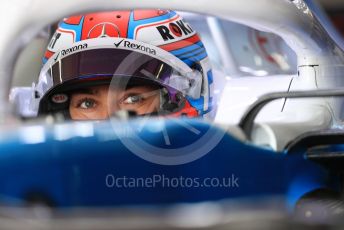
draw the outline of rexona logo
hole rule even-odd
[[[61,53],[62,56],[72,53],[76,51],[83,50],[81,49],[86,49],[88,46],[88,44],[86,43],[82,44],[79,45],[75,46],[74,46],[70,48],[62,50]]]
[[[156,55],[156,50],[152,48],[148,47],[145,46],[140,44],[136,44],[132,42],[128,41],[124,41],[124,39],[117,43],[115,43],[113,44],[117,47],[119,47],[119,46],[123,41],[123,46],[127,48],[138,50],[140,50],[147,53],[154,55]]]
[[[188,35],[194,32],[190,26],[181,20],[174,22],[167,24],[169,25],[164,25],[156,27],[159,32],[164,40],[165,41],[171,40],[175,39],[184,35]]]

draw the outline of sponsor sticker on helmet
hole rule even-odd
[[[194,34],[194,32],[192,28],[186,23],[182,20],[177,20],[179,21],[172,22],[168,24],[159,26],[155,28],[159,31],[159,32],[164,41],[173,40],[180,37],[184,36],[187,37],[193,34]]]
[[[138,44],[128,40],[122,39],[121,41],[117,42],[114,43],[115,47],[117,48],[121,45],[126,48],[127,48],[137,51],[135,50],[140,50],[140,51],[148,53],[154,55],[156,55],[156,50],[150,47],[146,46],[142,44]]]
[[[52,96],[51,99],[53,102],[59,104],[64,103],[68,100],[68,96],[65,94],[56,94]]]
[[[179,41],[190,37],[196,34],[196,33],[187,22],[185,22],[181,17],[177,17],[172,20],[157,24],[149,24],[144,26],[140,26],[136,28],[135,33],[135,39],[152,44],[157,45],[161,45]]]
[[[82,44],[81,44],[73,46],[73,47],[62,50],[61,51],[61,55],[64,56],[74,52],[82,50],[87,48],[88,46],[88,44],[86,43]]]
[[[75,41],[76,33],[74,30],[70,30],[64,29],[59,28],[55,33],[52,38],[47,48],[50,51],[54,53],[61,49],[65,47],[66,44],[73,44]]]

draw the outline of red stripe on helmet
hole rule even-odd
[[[81,21],[82,17],[83,16],[79,15],[77,16],[73,16],[66,19],[63,21],[67,24],[74,25],[79,25]]]
[[[194,117],[198,117],[199,115],[197,110],[193,107],[191,105],[189,102],[190,101],[185,100],[185,104],[184,108],[183,108],[179,111],[169,115],[166,117],[177,117],[186,116],[190,118]]]
[[[183,48],[194,44],[200,41],[198,34],[196,34],[186,39],[168,44],[160,46],[159,47],[167,51],[171,51]]]
[[[55,54],[55,53],[48,50],[46,50],[44,57],[48,59]]]
[[[134,13],[134,19],[135,21],[147,19],[157,17],[164,15],[168,13],[168,11],[164,10],[135,10]]]
[[[59,28],[56,30],[64,33],[68,33],[72,35],[74,43],[75,41],[75,31],[71,30],[65,30],[61,28]]]

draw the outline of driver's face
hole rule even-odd
[[[116,89],[112,89],[107,86],[95,86],[76,91],[71,96],[69,108],[71,118],[75,120],[100,120],[110,118],[108,117],[120,110],[124,110],[136,112],[139,115],[156,112],[159,107],[160,101],[159,90],[156,88],[148,86],[137,86],[124,90]]]

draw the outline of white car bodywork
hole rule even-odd
[[[193,1],[173,0],[168,1],[154,0],[135,1],[83,0],[66,0],[54,1],[32,0],[14,0],[10,2],[4,2],[0,12],[1,21],[0,28],[3,34],[0,38],[0,61],[1,97],[4,105],[1,109],[2,115],[6,115],[8,106],[7,101],[16,58],[20,50],[46,26],[65,16],[90,11],[100,11],[114,9],[151,8],[161,8],[179,10],[211,15],[243,24],[264,31],[270,32],[282,37],[297,55],[298,75],[277,76],[270,76],[264,79],[258,77],[242,78],[231,78],[220,72],[215,77],[220,79],[219,87],[222,100],[218,104],[219,109],[217,117],[218,123],[224,124],[232,134],[238,133],[236,124],[247,107],[255,99],[266,92],[338,88],[344,86],[344,79],[341,75],[343,71],[344,55],[341,47],[335,43],[302,0],[291,1],[283,0],[244,0],[240,1],[230,0],[219,0],[211,2],[204,0]],[[307,131],[328,128],[341,119],[342,103],[341,98],[320,98],[322,99],[279,100],[266,107],[258,118],[259,125],[255,129],[252,136],[252,141],[258,144],[267,145],[277,150],[282,150],[287,143],[302,133]],[[228,122],[233,124],[228,128]],[[234,65],[229,64],[228,68]]]

